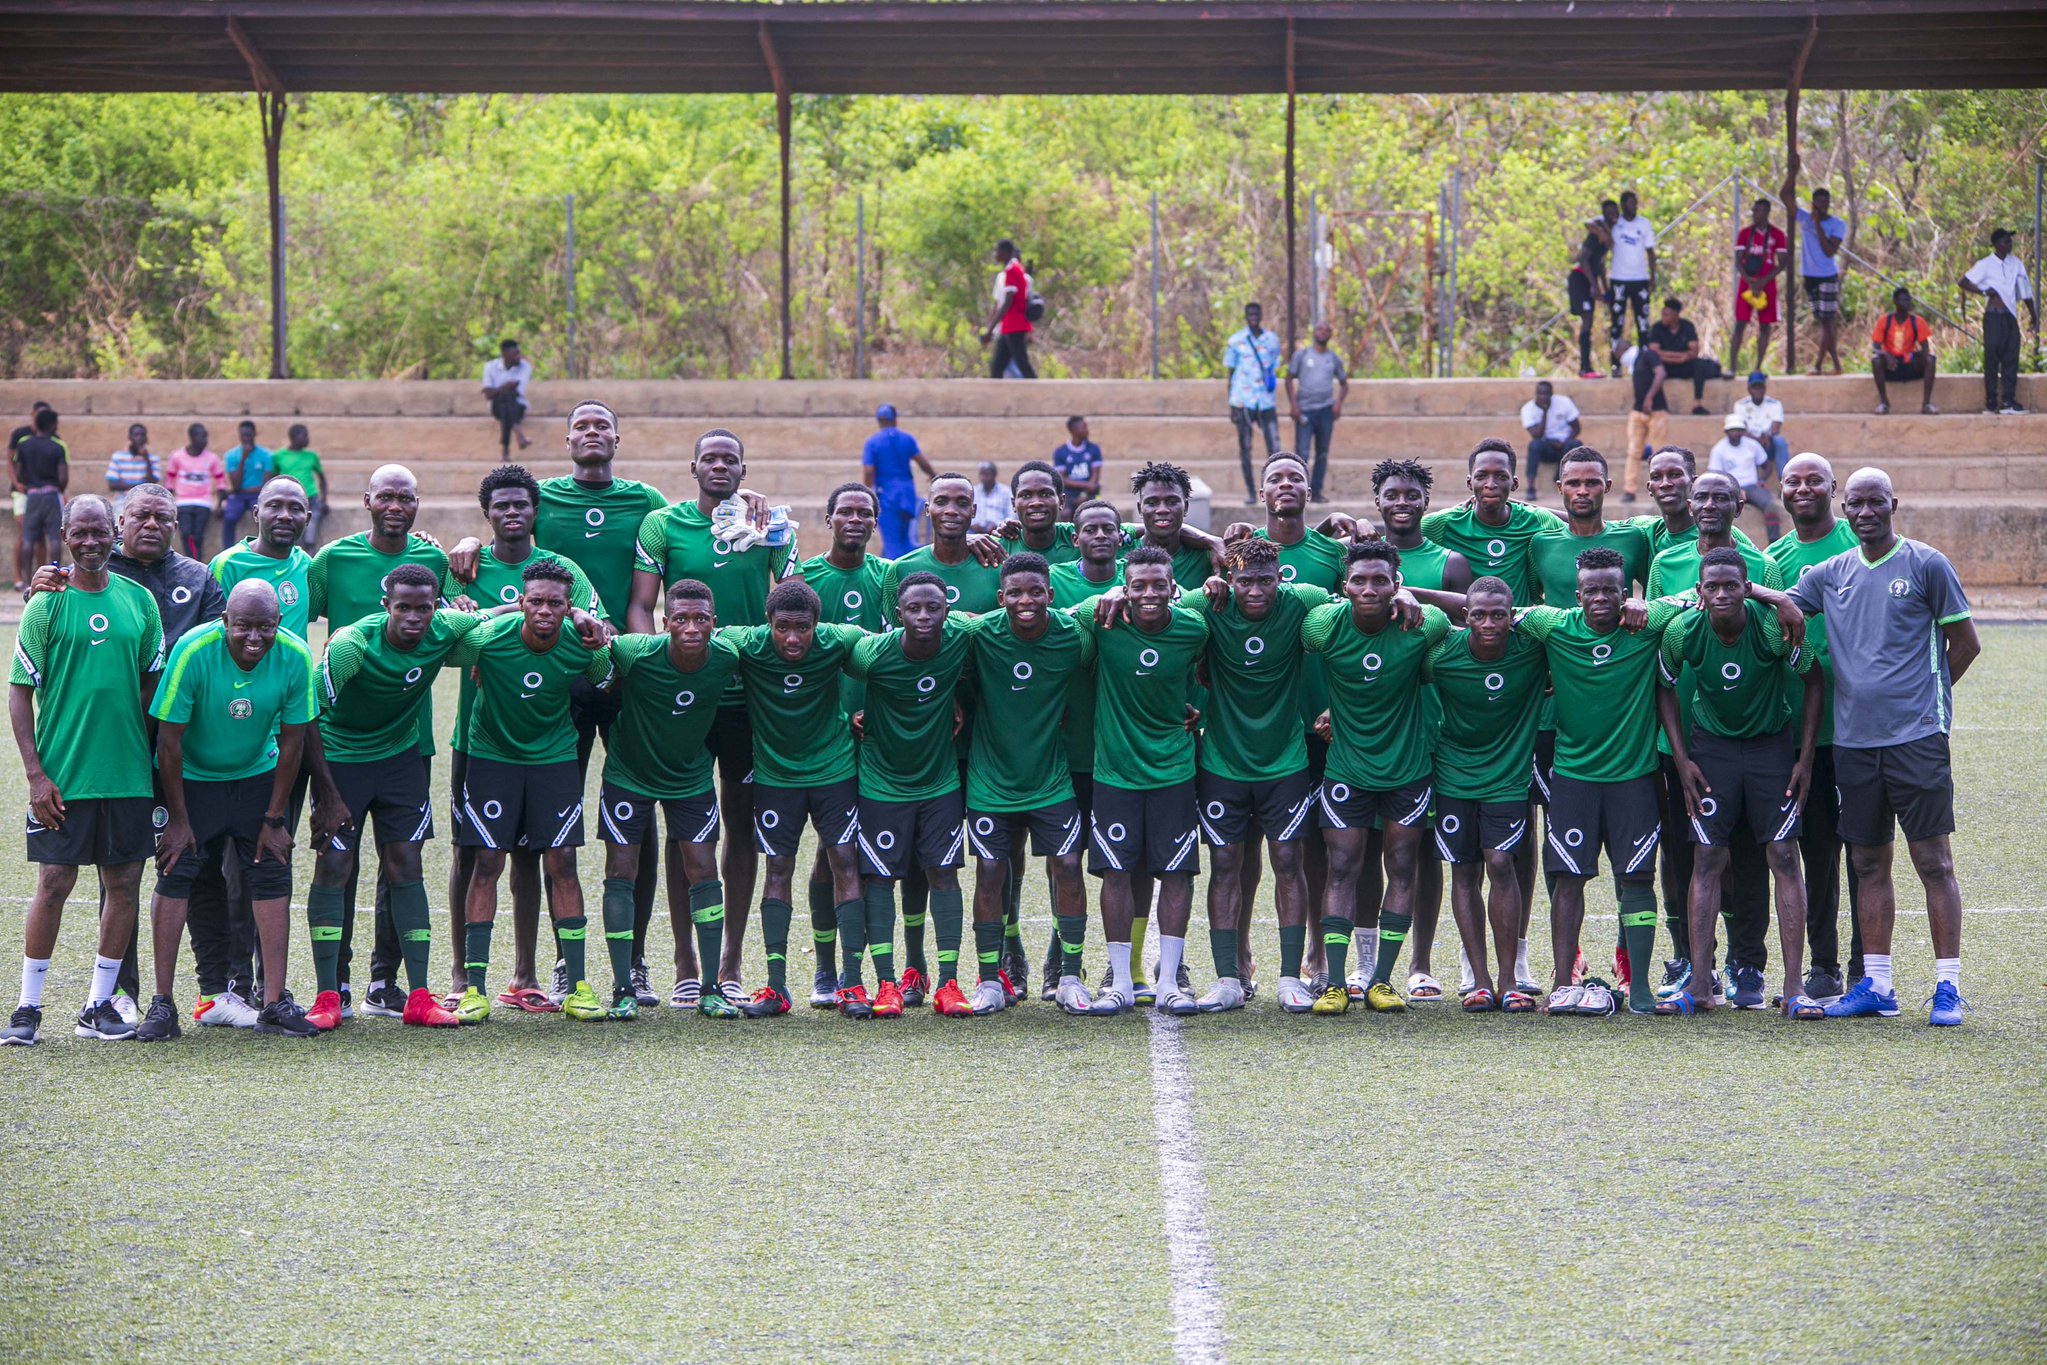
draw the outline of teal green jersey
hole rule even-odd
[[[1858,548],[1859,544],[1846,520],[1836,519],[1824,536],[1809,542],[1800,541],[1796,529],[1769,546],[1770,557],[1776,561],[1788,584],[1795,584],[1812,567],[1839,554]],[[1807,617],[1804,648],[1821,672],[1824,689],[1824,701],[1817,743],[1822,746],[1831,746],[1835,740],[1833,705],[1834,682],[1825,615]]]
[[[971,653],[972,619],[948,614],[932,657],[917,660],[906,653],[906,633],[899,628],[860,640],[848,661],[848,671],[867,682],[859,760],[859,793],[868,800],[911,803],[942,796],[960,788],[955,729],[955,701],[960,677]]]
[[[1598,533],[1587,537],[1574,534],[1567,524],[1541,533],[1531,541],[1529,551],[1537,603],[1566,609],[1577,605],[1577,557],[1587,549],[1608,548],[1622,555],[1625,584],[1631,594],[1641,590],[1647,583],[1651,553],[1648,533],[1634,521],[1607,522]]]
[[[402,649],[387,639],[388,616],[382,612],[331,632],[319,674],[320,726],[326,757],[333,762],[362,763],[391,757],[417,747],[419,714],[429,705],[433,684],[456,646],[483,623],[485,617],[444,609],[436,612],[426,634],[411,649]]]
[[[1096,639],[1096,692],[1094,774],[1097,781],[1128,789],[1151,790],[1193,778],[1195,767],[1195,741],[1185,728],[1188,693],[1208,640],[1207,612],[1177,604],[1160,630],[1151,634],[1128,622],[1107,629],[1096,625],[1091,605],[1074,608],[1073,618]]]
[[[1696,731],[1732,739],[1752,739],[1781,732],[1786,720],[1784,703],[1790,680],[1808,672],[1812,665],[1809,654],[1789,646],[1774,610],[1748,600],[1740,633],[1732,644],[1722,640],[1704,609],[1686,612],[1664,630],[1661,655],[1663,682],[1676,690],[1688,681],[1691,694],[1690,725]]]
[[[234,781],[275,770],[281,726],[312,723],[317,711],[316,658],[303,639],[280,628],[272,646],[252,669],[243,669],[230,654],[223,620],[188,630],[171,654],[150,713],[161,721],[183,726],[183,777],[192,780],[215,782]]]
[[[1017,636],[1005,611],[981,617],[975,620],[969,671],[979,701],[967,769],[967,809],[1002,813],[1035,810],[1072,798],[1069,737],[1064,721],[1074,695],[1088,697],[1087,722],[1091,726],[1095,637],[1062,611],[1049,613],[1045,632],[1035,641]],[[1092,758],[1091,734],[1086,753]]]
[[[1695,523],[1679,531],[1671,530],[1666,520],[1659,514],[1648,514],[1629,518],[1626,524],[1636,527],[1649,537],[1651,559],[1673,545],[1695,542],[1699,532]],[[1752,541],[1737,527],[1732,529],[1732,537],[1739,545],[1752,546]]]
[[[1421,545],[1413,547],[1399,547],[1400,560],[1399,573],[1402,585],[1409,588],[1433,591],[1443,591],[1450,551],[1440,545],[1424,540]]]
[[[1079,561],[1080,554],[1076,541],[1076,528],[1071,522],[1054,523],[1051,544],[1044,549],[1035,549],[1026,544],[1022,537],[1001,539],[1001,545],[1006,555],[1024,552],[1040,554],[1049,565],[1056,566]]]
[[[1515,629],[1545,644],[1555,693],[1555,774],[1591,783],[1616,784],[1655,772],[1658,768],[1656,703],[1657,665],[1663,630],[1687,608],[1668,602],[1650,603],[1647,626],[1637,633],[1616,628],[1603,634],[1590,628],[1581,608],[1534,607],[1524,612]]]
[[[325,618],[332,629],[383,611],[384,578],[401,564],[417,563],[431,570],[437,582],[445,580],[447,565],[446,554],[417,534],[409,536],[406,548],[392,555],[381,552],[371,544],[368,531],[332,541],[315,555],[308,572],[309,615],[313,619]]]
[[[1358,625],[1350,602],[1334,601],[1310,611],[1302,629],[1303,647],[1324,657],[1329,691],[1332,739],[1326,767],[1327,777],[1363,791],[1394,791],[1430,775],[1434,733],[1424,713],[1422,670],[1428,655],[1451,629],[1447,615],[1432,606],[1422,607],[1423,625],[1411,631],[1391,622],[1373,631]]]
[[[1283,584],[1265,617],[1255,622],[1244,616],[1234,597],[1218,611],[1202,596],[1197,601],[1208,613],[1207,673],[1209,690],[1199,757],[1201,769],[1237,783],[1263,783],[1288,776],[1307,767],[1307,750],[1299,710],[1300,675],[1303,657],[1300,634],[1308,612],[1329,603],[1330,595],[1319,587]]]
[[[1646,596],[1653,598],[1682,595],[1696,591],[1701,555],[1695,533],[1690,539],[1674,542],[1652,559]],[[1735,547],[1746,561],[1750,579],[1768,588],[1781,589],[1784,585],[1783,575],[1775,560],[1766,553],[1744,542],[1736,542]]]
[[[659,490],[642,482],[615,478],[604,485],[589,485],[566,476],[542,480],[533,537],[539,546],[576,564],[593,587],[601,603],[601,614],[615,628],[623,630],[630,601],[638,532],[646,516],[669,505]]]
[[[1430,653],[1423,676],[1434,685],[1441,702],[1441,719],[1434,759],[1435,789],[1437,796],[1490,803],[1525,801],[1531,782],[1536,734],[1549,677],[1546,650],[1535,638],[1518,629],[1510,633],[1504,655],[1491,661],[1475,657],[1469,630],[1452,631]]]
[[[546,650],[533,650],[523,637],[524,615],[514,613],[492,618],[453,647],[449,662],[473,670],[477,690],[464,738],[470,757],[523,766],[542,766],[576,760],[577,737],[570,711],[571,686],[578,677],[602,687],[612,679],[613,666],[608,645],[591,651],[566,622]]]
[[[869,632],[883,631],[887,623],[883,609],[884,580],[889,561],[868,554],[859,568],[849,570],[833,565],[827,556],[819,555],[803,562],[800,571],[805,581],[819,594],[822,623],[856,625]],[[842,703],[848,715],[860,709],[865,699],[865,683],[848,672],[841,680]]]
[[[1053,566],[1048,580],[1055,608],[1064,610],[1090,602],[1123,583],[1122,570],[1120,560],[1113,568],[1109,578],[1100,582],[1087,578],[1080,562],[1074,561]]]
[[[1096,690],[1093,674],[1091,670],[1072,677],[1062,733],[1070,772],[1091,772],[1094,765],[1095,710]],[[1089,604],[1122,582],[1120,562],[1110,580],[1098,583],[1086,577],[1080,562],[1053,566],[1050,577],[1050,585],[1054,607],[1062,611]]]
[[[647,515],[641,523],[635,554],[635,572],[658,576],[664,589],[682,578],[704,582],[712,591],[715,617],[720,626],[734,627],[766,625],[766,599],[774,584],[796,570],[796,543],[775,547],[760,544],[735,554],[713,536],[711,520],[692,498]],[[743,703],[743,694],[736,680],[722,701],[729,706]]]
[[[35,688],[34,746],[44,770],[65,801],[150,797],[153,767],[143,711],[142,687],[163,665],[163,631],[157,602],[147,589],[120,575],[110,575],[105,589],[92,593],[72,583],[65,591],[36,593],[23,609],[10,678],[11,684]]]
[[[702,664],[686,672],[673,659],[667,634],[631,634],[615,637],[610,644],[620,709],[607,740],[603,782],[651,799],[674,800],[707,792],[713,787],[713,759],[706,745],[727,683],[738,668],[738,653],[728,641],[714,636]]]
[[[885,617],[894,620],[897,591],[903,579],[916,572],[930,572],[938,576],[945,585],[946,596],[953,610],[976,614],[992,612],[998,608],[999,566],[983,565],[970,554],[962,563],[947,565],[938,560],[933,546],[927,545],[914,550],[889,564],[884,575],[882,595]]]
[[[225,594],[246,579],[259,579],[270,584],[276,593],[280,608],[280,625],[303,638],[309,630],[311,599],[309,585],[313,557],[294,544],[286,557],[276,558],[263,554],[255,548],[254,538],[247,538],[219,552],[210,563],[210,572]]]
[[[1496,527],[1481,520],[1475,507],[1455,507],[1428,513],[1421,524],[1426,539],[1462,554],[1475,577],[1495,576],[1504,580],[1513,592],[1517,606],[1534,602],[1535,585],[1530,569],[1529,544],[1536,536],[1567,524],[1555,513],[1525,502],[1509,501],[1507,523]]]
[[[724,627],[718,633],[736,648],[755,740],[755,780],[766,785],[787,788],[822,787],[854,778],[856,771],[855,747],[840,699],[839,683],[854,649],[867,633],[855,626],[820,623],[804,656],[795,662],[786,661],[775,648],[769,626]]]
[[[1347,549],[1343,542],[1308,527],[1301,541],[1279,546],[1280,576],[1284,583],[1317,588],[1333,595],[1341,592]],[[1329,704],[1322,658],[1307,654],[1300,663],[1296,710],[1304,735]],[[1271,540],[1268,529],[1262,528],[1252,532],[1257,538]]]
[[[524,593],[523,573],[535,563],[552,563],[566,569],[573,577],[569,595],[571,605],[600,616],[604,615],[604,606],[593,584],[579,565],[565,556],[536,546],[531,548],[526,558],[517,562],[507,563],[499,558],[494,545],[487,544],[478,552],[476,578],[467,585],[456,579],[451,571],[443,575],[443,596],[452,601],[465,596],[482,608],[513,604],[521,600]]]

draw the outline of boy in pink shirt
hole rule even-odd
[[[187,445],[171,454],[165,464],[165,478],[176,499],[178,524],[184,553],[196,559],[204,559],[203,544],[209,521],[222,504],[226,489],[226,470],[219,455],[207,448],[208,432],[203,425],[195,423],[189,427]]]

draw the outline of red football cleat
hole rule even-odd
[[[1588,976],[1589,966],[1581,948],[1577,954],[1571,975],[1572,984],[1582,983]]]
[[[865,1020],[873,1017],[874,1010],[864,986],[843,987],[838,993],[838,1008],[840,1013],[848,1018]]]
[[[951,980],[940,985],[932,997],[932,1007],[939,1015],[949,1017],[972,1017],[973,1010],[957,980]]]
[[[1025,998],[1025,992],[1013,983],[1005,969],[998,972],[998,979],[1007,996],[1009,1004],[1014,1005],[1022,1002]]]
[[[900,1018],[904,1011],[904,1000],[896,982],[884,981],[878,985],[872,1004],[872,1017],[881,1018]]]
[[[1629,957],[1624,947],[1616,947],[1614,956],[1615,970],[1615,984],[1617,989],[1626,989],[1631,984],[1631,965]]]
[[[907,1008],[914,1008],[923,1004],[930,990],[930,984],[924,973],[913,967],[905,970],[900,977],[900,990],[903,1005]]]
[[[322,1032],[333,1031],[341,1021],[341,1003],[339,993],[332,990],[319,992],[311,1009],[306,1012],[306,1020]]]
[[[457,1028],[461,1024],[455,1015],[443,1008],[430,989],[421,988],[410,993],[400,1019],[403,1025],[435,1028]]]

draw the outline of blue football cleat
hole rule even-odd
[[[1895,1017],[1899,1011],[1895,992],[1878,992],[1872,978],[1864,977],[1840,1000],[1824,1008],[1826,1018]]]
[[[1936,984],[1928,1021],[1931,1026],[1942,1027],[1958,1026],[1962,1024],[1965,1005],[1955,984],[1943,981]]]

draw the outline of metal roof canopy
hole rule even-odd
[[[0,92],[249,90],[253,51],[288,91],[495,92],[764,92],[778,89],[767,51],[778,54],[787,91],[820,94],[1273,94],[1288,90],[1287,39],[1293,29],[1295,89],[1309,94],[1784,88],[1811,23],[1816,25],[1805,82],[1822,89],[2030,87],[2047,81],[2047,7],[2038,0],[1234,0],[819,0],[809,3],[697,0],[0,0]]]

